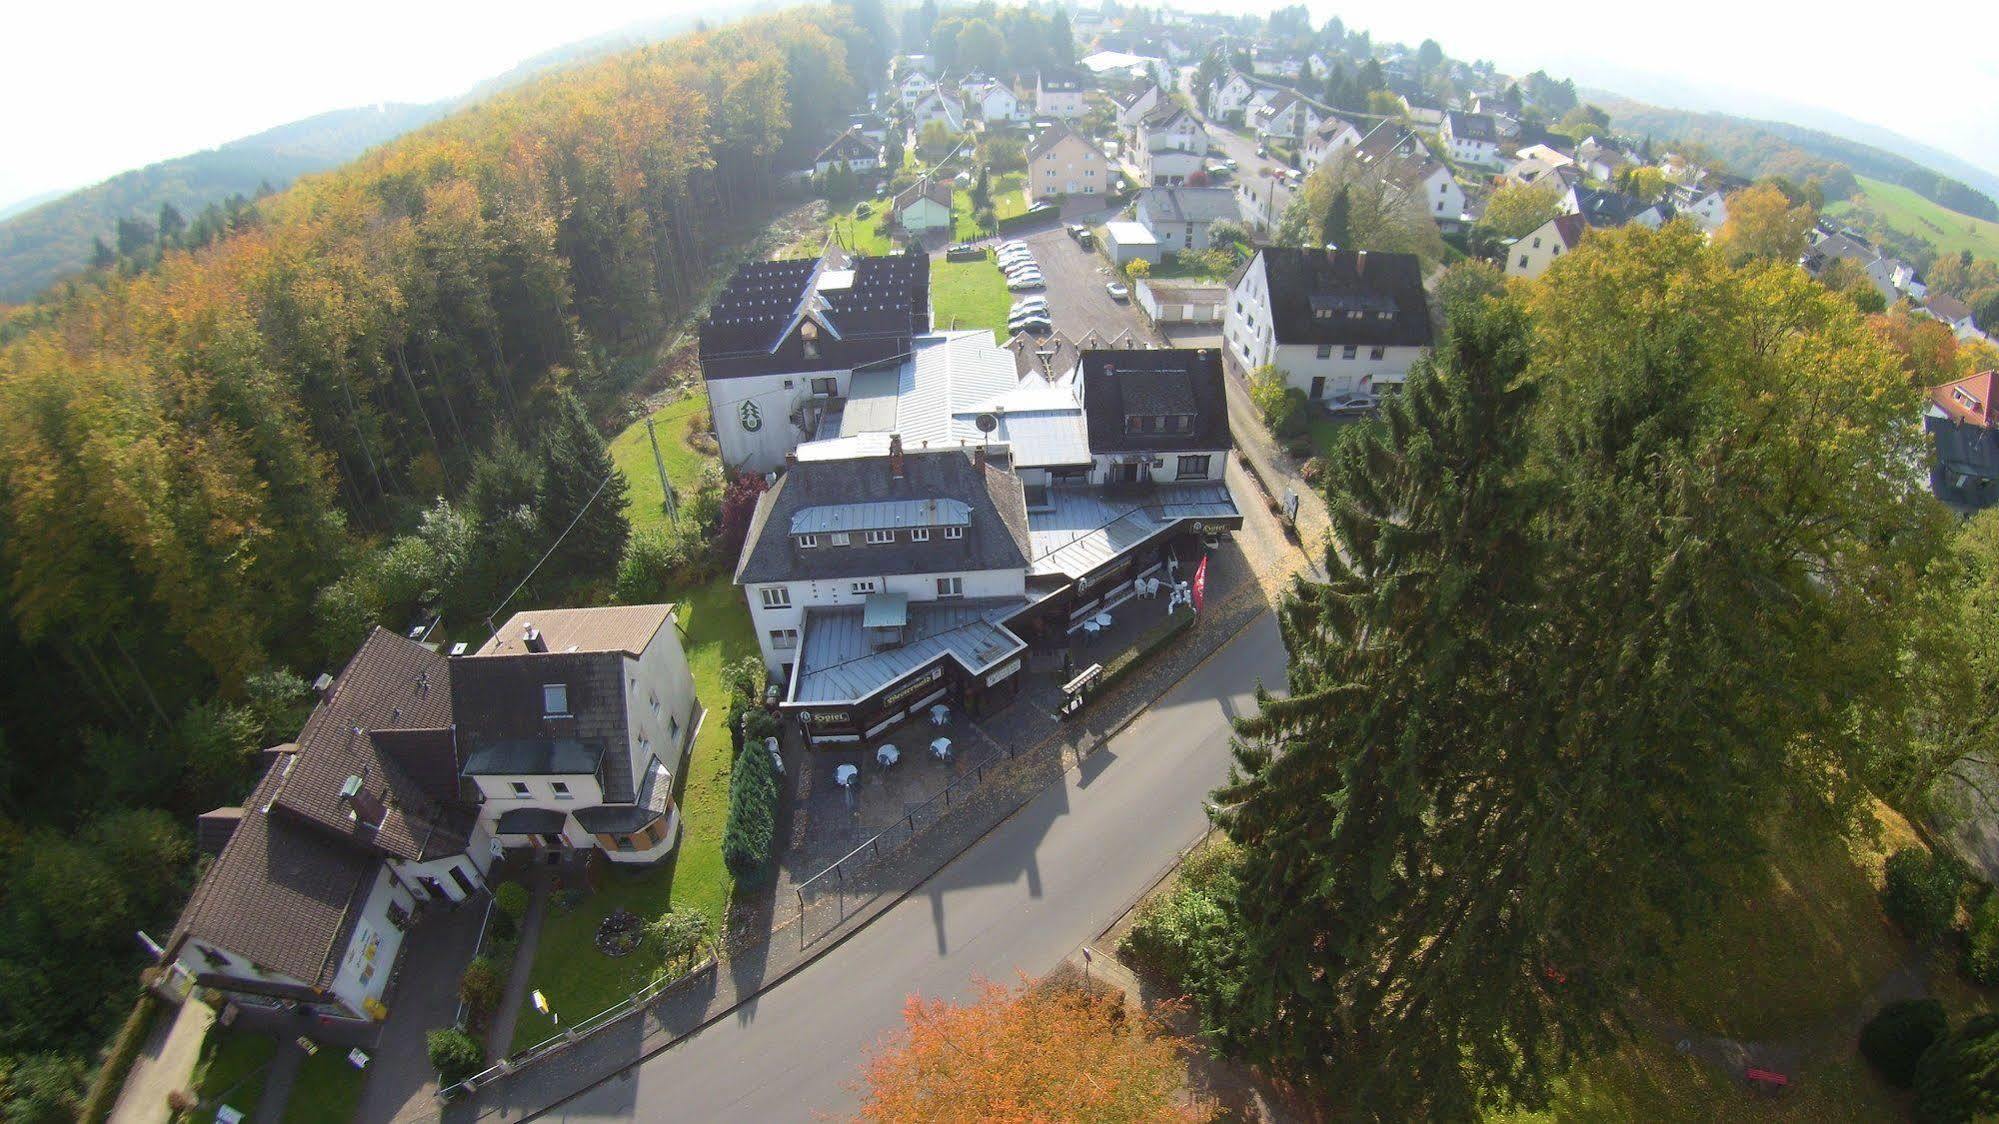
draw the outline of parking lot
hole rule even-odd
[[[1060,227],[1025,237],[1045,280],[1045,289],[1015,294],[1015,298],[1039,294],[1046,299],[1055,331],[1073,342],[1080,342],[1093,328],[1108,342],[1127,330],[1139,344],[1158,341],[1143,316],[1130,301],[1114,301],[1104,286],[1114,280],[1121,281],[1097,252],[1083,249]]]

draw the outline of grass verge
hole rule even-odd
[[[267,1069],[277,1050],[277,1041],[272,1037],[215,1025],[209,1031],[192,1075],[191,1084],[202,1105],[192,1119],[203,1124],[214,1120],[216,1107],[226,1104],[251,1117],[261,1099]]]
[[[662,463],[683,504],[693,495],[704,467],[713,460],[691,447],[686,441],[693,427],[709,411],[706,392],[696,392],[663,406],[652,414]],[[627,516],[634,531],[660,529],[667,525],[658,473],[643,419],[631,425],[611,441],[610,452],[615,465],[623,472],[629,485]]]
[[[350,1124],[354,1120],[365,1076],[348,1061],[345,1049],[324,1045],[318,1052],[304,1059],[285,1108],[283,1119],[286,1124]]]

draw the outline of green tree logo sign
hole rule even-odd
[[[746,400],[739,405],[738,412],[740,423],[745,431],[754,433],[761,429],[763,422],[760,409],[754,401]]]

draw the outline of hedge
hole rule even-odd
[[[1925,1052],[1948,1032],[1948,1017],[1940,1002],[1930,998],[1890,1002],[1864,1025],[1859,1040],[1860,1052],[1888,1083],[1898,1088],[1908,1088],[1913,1082],[1919,1061]]]
[[[730,779],[730,804],[722,843],[724,862],[738,882],[749,881],[767,870],[772,855],[778,794],[777,778],[771,757],[759,747],[750,752],[739,752],[736,756]]]
[[[1882,900],[1884,911],[1913,938],[1920,941],[1941,937],[1953,927],[1963,883],[1963,870],[1953,857],[1906,846],[1892,854],[1886,863]]]
[[[483,1051],[479,1044],[462,1029],[454,1026],[428,1032],[426,1046],[429,1061],[438,1074],[441,1087],[456,1085],[479,1072],[485,1065]]]
[[[105,1119],[116,1101],[126,1075],[148,1035],[154,1014],[160,1008],[159,1000],[150,992],[143,992],[121,1025],[93,1079],[79,1110],[79,1119],[89,1124]]]
[[[1923,1124],[1957,1124],[1999,1111],[1999,1015],[1987,1014],[1968,1019],[1958,1030],[1940,1039],[1923,1054],[1916,1068],[1914,1118]]]

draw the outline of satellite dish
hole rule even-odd
[[[975,425],[980,432],[990,434],[996,430],[998,423],[997,419],[992,413],[980,413],[975,419]]]

